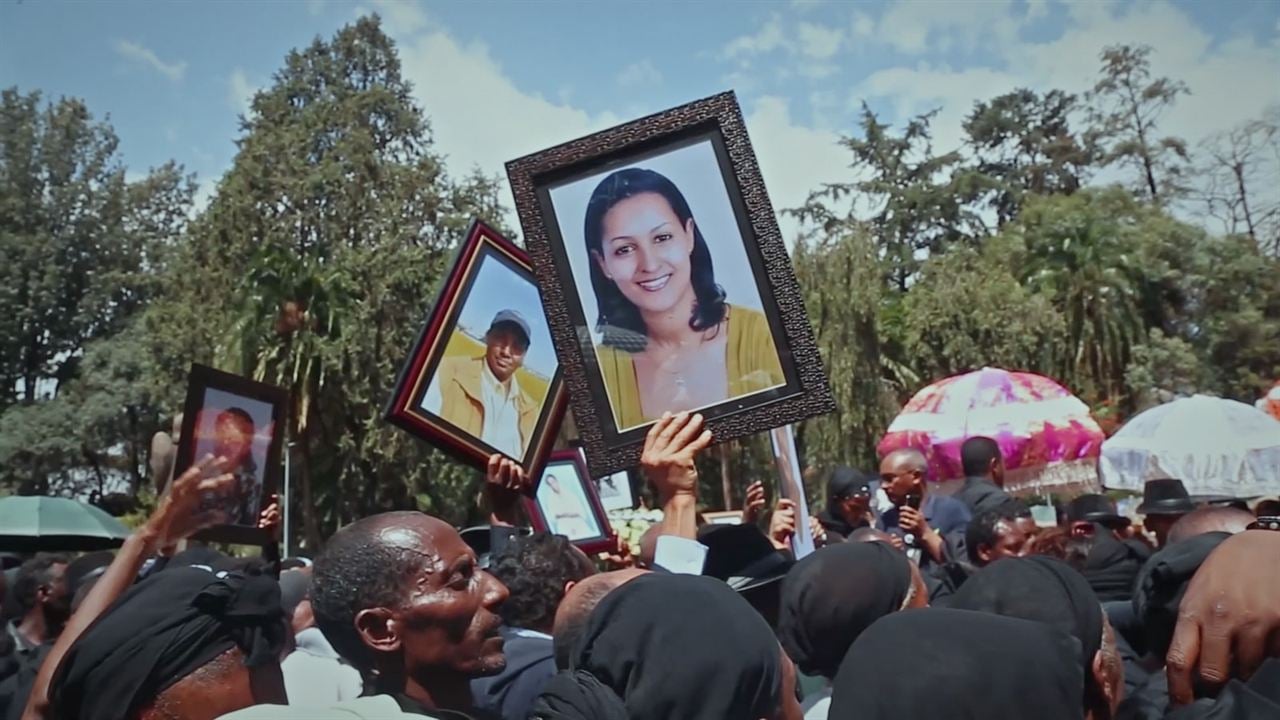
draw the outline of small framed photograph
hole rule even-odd
[[[581,453],[576,450],[566,450],[552,453],[538,479],[534,498],[525,500],[532,527],[536,530],[565,536],[586,553],[591,554],[612,548],[615,541],[613,531],[596,490],[596,484],[590,477]]]
[[[636,465],[648,427],[665,412],[701,411],[718,442],[755,433],[834,410],[834,403],[797,283],[733,93],[725,93],[645,118],[508,163],[507,172],[588,461],[594,474],[608,474]]]
[[[483,469],[491,453],[501,453],[519,462],[528,472],[535,473],[550,452],[566,403],[556,354],[526,254],[483,222],[474,221],[422,331],[402,369],[385,414],[390,422],[440,447],[467,464]]]
[[[288,395],[284,389],[196,364],[191,369],[173,477],[177,477],[205,455],[224,458],[224,464],[213,472],[230,472],[236,481],[231,491],[221,497],[205,499],[205,504],[225,512],[227,524],[203,531],[195,536],[198,540],[262,545],[269,540],[268,535],[257,528],[258,517],[268,498],[278,490],[282,467],[281,456],[287,415]]]
[[[632,472],[626,470],[596,478],[594,482],[603,508],[607,511],[635,508],[636,504],[634,496]]]

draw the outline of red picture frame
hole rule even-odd
[[[613,549],[616,545],[616,534],[611,526],[589,473],[582,453],[576,449],[552,452],[539,474],[534,496],[525,499],[526,510],[534,531],[562,534],[585,553],[592,554]],[[557,509],[543,507],[549,504],[548,496],[565,472],[572,472],[575,486],[563,486],[559,492],[566,498],[560,505],[567,510],[558,520],[553,516]],[[547,483],[549,477],[554,477],[557,482]],[[583,516],[581,510],[587,510],[590,517]],[[574,533],[574,526],[583,531]]]
[[[517,309],[531,329],[531,343],[536,340],[547,344],[541,350],[555,358],[528,256],[517,246],[478,218],[471,225],[415,344],[403,366],[384,414],[386,420],[436,446],[462,462],[483,470],[490,455],[497,452],[512,458],[531,474],[537,473],[549,455],[566,408],[566,398],[559,361],[554,361],[554,370],[545,376],[529,371],[522,376],[526,385],[535,386],[545,381],[545,390],[530,434],[519,457],[487,443],[477,432],[469,431],[458,418],[449,419],[443,405],[439,413],[427,409],[427,396],[447,355],[462,357],[457,342],[475,350],[477,327],[466,328],[463,321],[469,301],[485,307],[493,306],[495,294],[489,274],[510,274],[501,296],[518,287],[509,282],[525,282],[531,290],[518,293],[532,300]],[[534,323],[542,323],[542,331]]]

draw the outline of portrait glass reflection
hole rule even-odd
[[[207,455],[224,459],[219,469],[234,476],[235,482],[228,494],[218,499],[217,506],[226,513],[228,525],[255,525],[261,506],[268,454],[275,430],[273,404],[210,387],[205,389],[202,406],[195,421],[195,441],[194,456],[197,461]]]
[[[786,385],[783,367],[739,224],[713,143],[705,139],[549,188],[549,195],[587,326],[598,375],[619,434],[648,424],[665,413],[708,408]]]

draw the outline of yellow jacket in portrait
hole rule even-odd
[[[762,312],[737,306],[730,306],[725,323],[727,335],[726,355],[728,382],[728,400],[785,384],[783,372],[767,319]],[[602,344],[597,350],[601,374],[611,403],[617,428],[621,431],[656,420],[644,416],[632,353]]]
[[[484,410],[481,387],[484,356],[474,357],[450,357],[442,360],[436,373],[440,389],[441,401],[440,417],[476,438],[480,438],[483,430]],[[519,427],[522,450],[526,450],[535,428],[540,410],[540,403],[521,385],[516,401],[519,412]]]

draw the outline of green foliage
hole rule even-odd
[[[1183,396],[1192,395],[1210,386],[1211,382],[1207,369],[1191,345],[1181,338],[1165,336],[1158,328],[1149,330],[1147,341],[1133,349],[1133,359],[1125,372],[1125,381],[1134,397],[1136,406],[1143,409]]]
[[[196,307],[204,320],[173,329],[183,338],[169,344],[166,365],[175,373],[193,359],[207,358],[218,365],[289,389],[295,509],[303,516],[305,544],[311,549],[341,524],[380,510],[414,507],[420,497],[428,510],[460,523],[466,519],[476,475],[381,421],[381,411],[404,357],[427,311],[435,283],[472,217],[500,218],[495,180],[477,175],[454,182],[433,150],[425,116],[412,100],[392,44],[374,19],[365,18],[304,50],[291,53],[271,86],[258,93],[243,123],[238,155],[206,212],[192,228],[191,237],[162,306],[183,319]]]
[[[793,263],[838,406],[834,413],[804,422],[797,430],[797,444],[803,448],[806,464],[819,469],[824,474],[836,465],[856,463],[867,466],[874,461],[874,447],[897,407],[893,396],[916,383],[918,376],[909,368],[884,354],[879,314],[887,292],[876,247],[866,228],[856,227],[849,232],[833,236],[801,238],[793,252]]]
[[[3,91],[0,107],[0,292],[0,483],[25,493],[107,493],[120,481],[135,490],[145,473],[149,437],[157,422],[158,410],[148,382],[151,367],[137,333],[139,312],[156,294],[171,249],[185,227],[194,189],[193,180],[172,163],[156,169],[139,181],[128,183],[116,153],[117,139],[108,124],[95,122],[81,101],[66,98],[41,108],[39,93],[22,94],[13,88]]]
[[[382,406],[470,218],[500,219],[497,180],[477,173],[452,177],[433,148],[426,113],[414,103],[393,45],[375,19],[364,18],[291,54],[242,120],[236,158],[207,208],[188,223],[193,181],[169,164],[130,184],[115,154],[116,136],[74,99],[41,106],[39,94],[5,90],[0,107],[0,454],[0,488],[24,492],[103,495],[122,483],[143,501],[130,523],[146,517],[149,439],[179,409],[191,362],[209,364],[287,387],[292,399],[288,429],[293,515],[309,553],[339,525],[381,510],[416,507],[459,524],[477,521],[478,474],[381,421]],[[1257,165],[1275,145],[1274,118],[1212,146],[1215,185],[1199,199],[1240,235],[1214,236],[1164,209],[1185,187],[1186,144],[1160,133],[1159,116],[1186,90],[1178,81],[1150,76],[1148,48],[1108,47],[1084,124],[1081,101],[1066,92],[1018,90],[976,104],[966,119],[967,152],[934,153],[929,112],[895,130],[866,108],[842,148],[850,154],[850,180],[817,188],[794,214],[807,226],[791,256],[837,401],[837,411],[796,427],[811,498],[819,501],[825,476],[837,464],[874,468],[875,446],[903,401],[927,382],[987,365],[1038,371],[1058,378],[1114,423],[1150,402],[1199,390],[1250,401],[1280,375],[1280,272],[1266,170]],[[703,506],[738,505],[749,482],[773,476],[768,438],[762,435],[727,444],[699,458]],[[1134,168],[1141,192],[1089,184],[1111,164]]]
[[[1158,124],[1163,113],[1175,103],[1179,95],[1190,93],[1185,83],[1167,78],[1152,78],[1150,68],[1151,47],[1118,45],[1105,48],[1101,54],[1100,77],[1089,96],[1094,105],[1092,116],[1092,135],[1102,148],[1101,165],[1120,164],[1136,171],[1141,192],[1154,202],[1165,201],[1185,192],[1184,176],[1190,156],[1185,141],[1173,136],[1159,137]]]
[[[969,143],[975,155],[975,171],[995,183],[988,201],[1001,226],[1016,217],[1027,195],[1070,194],[1078,190],[1090,174],[1097,153],[1090,142],[1073,131],[1069,119],[1080,108],[1076,96],[1055,89],[1040,95],[1029,89],[1019,89],[986,102],[978,102],[963,124]]]
[[[82,102],[65,98],[42,108],[38,91],[23,95],[14,87],[0,93],[0,258],[0,338],[0,410],[19,400],[26,405],[53,394],[76,375],[87,343],[120,332],[130,316],[153,295],[155,273],[161,268],[164,246],[182,231],[195,185],[176,165],[166,165],[139,182],[128,183],[116,153],[117,139],[109,125],[95,122]]]
[[[919,267],[921,253],[940,252],[953,243],[985,235],[985,226],[971,203],[979,195],[994,186],[980,175],[960,171],[963,158],[957,151],[935,156],[932,149],[930,124],[937,111],[914,117],[898,137],[864,104],[860,121],[861,136],[847,136],[840,142],[852,155],[851,169],[859,181],[829,184],[811,194],[805,205],[792,211],[797,217],[830,233],[845,231],[865,216],[890,283],[904,290]]]
[[[903,338],[904,348],[914,367],[927,382],[989,366],[1048,373],[1052,371],[1052,349],[1061,343],[1064,323],[1054,306],[1044,295],[1032,293],[1014,277],[1004,259],[991,252],[982,253],[962,248],[930,259],[904,301]]]

